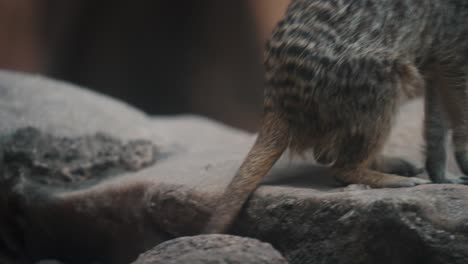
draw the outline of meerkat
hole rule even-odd
[[[286,149],[290,149],[292,153],[300,153],[311,148],[318,162],[328,163],[335,179],[344,184],[364,184],[376,188],[410,187],[430,182],[413,176],[418,173],[418,169],[402,159],[382,156],[380,152],[389,135],[399,107],[404,99],[413,96],[416,90],[425,88],[425,110],[426,170],[433,183],[468,183],[468,177],[449,178],[445,176],[447,131],[452,128],[456,161],[464,174],[468,174],[468,96],[467,81],[468,59],[468,1],[462,0],[292,0],[283,19],[277,24],[266,47],[265,65],[266,73],[266,88],[264,92],[264,111],[262,123],[256,141],[223,195],[203,233],[219,233],[227,230],[250,195]]]

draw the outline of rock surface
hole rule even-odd
[[[159,154],[156,147],[150,141],[140,140],[134,140],[124,144],[118,140],[103,133],[98,133],[75,138],[59,137],[43,133],[38,129],[30,127],[18,129],[13,135],[6,136],[2,145],[3,150],[4,174],[5,179],[13,178],[19,175],[43,184],[67,186],[73,183],[104,177],[128,171],[137,171],[154,164]]]
[[[125,171],[98,181],[83,180],[76,188],[63,188],[22,177],[13,184],[0,186],[0,252],[6,252],[11,256],[20,254],[33,261],[50,258],[69,263],[130,263],[141,253],[160,243],[177,237],[196,235],[207,220],[211,210],[254,140],[253,136],[199,117],[188,116],[151,118],[124,104],[76,87],[38,77],[4,72],[0,72],[0,135],[10,135],[19,129],[30,126],[56,137],[72,138],[104,133],[124,142],[137,139],[151,141],[165,157],[149,167],[136,171]],[[276,166],[253,195],[237,220],[231,233],[256,238],[271,243],[291,263],[468,263],[468,187],[455,185],[430,185],[397,189],[370,189],[363,186],[340,187],[329,177],[327,169],[299,159],[289,162],[287,155]],[[422,103],[418,100],[405,106],[385,150],[386,154],[396,154],[421,165],[421,143]],[[451,158],[449,169],[455,173],[459,173]]]
[[[133,264],[204,264],[208,263],[213,264],[287,264],[287,261],[269,244],[254,239],[228,235],[201,235],[190,237],[183,237],[167,241],[146,252],[139,257]]]

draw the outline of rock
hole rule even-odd
[[[151,141],[163,156],[152,165],[137,171],[122,171],[98,181],[84,179],[76,186],[63,187],[45,184],[27,177],[0,187],[0,251],[4,248],[25,256],[33,262],[46,258],[54,258],[66,263],[89,263],[93,261],[104,263],[130,263],[141,253],[163,242],[177,237],[197,235],[207,220],[213,207],[253,142],[253,136],[199,117],[189,116],[167,117],[149,117],[129,106],[79,88],[43,78],[4,72],[0,72],[0,135],[10,135],[24,127],[33,127],[52,137],[73,139],[103,133],[123,142],[136,139]],[[232,234],[253,237],[272,244],[291,263],[430,263],[466,263],[468,258],[468,187],[457,185],[430,185],[397,189],[370,189],[363,186],[339,187],[328,174],[328,170],[309,161],[294,159],[290,161],[286,155],[275,167],[250,199],[231,230]],[[386,154],[396,154],[422,166],[421,146],[422,100],[417,100],[405,106],[385,150]],[[448,168],[454,173],[460,173],[454,164],[452,155]]]
[[[65,186],[70,184],[98,178],[108,177],[112,175],[129,171],[137,171],[154,164],[159,154],[156,147],[152,142],[144,140],[134,140],[124,144],[118,140],[103,133],[73,138],[59,137],[43,133],[35,128],[27,127],[18,130],[11,135],[7,136],[3,143],[4,178],[7,179],[21,176],[44,184]]]
[[[236,225],[236,234],[252,236],[264,241],[268,241],[292,263],[465,263],[468,259],[468,248],[467,242],[468,229],[466,208],[468,199],[467,187],[459,186],[441,186],[430,185],[413,188],[393,190],[389,189],[345,192],[339,193],[328,193],[305,190],[285,190],[282,186],[272,190],[260,189],[244,211]]]
[[[167,241],[146,252],[139,257],[133,264],[204,264],[206,263],[219,264],[286,264],[287,262],[271,245],[254,239],[228,235],[201,235],[190,237],[183,237]]]

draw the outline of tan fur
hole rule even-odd
[[[452,128],[454,132],[455,154],[458,164],[464,173],[468,175],[468,90],[466,86],[468,67],[468,4],[458,0],[349,0],[293,0],[283,20],[278,23],[266,47],[265,66],[266,71],[265,108],[266,115],[257,141],[219,202],[208,225],[204,231],[208,233],[225,232],[231,224],[248,197],[287,147],[294,153],[300,154],[306,150],[312,149],[317,160],[329,164],[336,180],[345,184],[364,184],[378,188],[410,187],[430,182],[413,176],[421,171],[404,160],[380,154],[392,128],[396,114],[402,102],[421,94],[425,86],[426,100],[425,137],[427,142],[426,150],[426,168],[432,181],[436,183],[459,183],[468,184],[468,177],[450,179],[445,176],[447,129]]]
[[[254,145],[251,149],[235,176],[227,188],[226,192],[220,200],[216,201],[218,205],[216,209],[216,217],[211,218],[210,221],[205,228],[204,233],[223,232],[231,225],[231,222],[240,210],[243,203],[248,197],[258,185],[263,177],[280,157],[288,145],[289,138],[288,125],[282,117],[278,114],[267,110],[263,118],[261,129]]]

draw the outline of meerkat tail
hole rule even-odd
[[[261,127],[255,143],[225,191],[221,199],[218,203],[208,223],[204,228],[203,233],[223,233],[229,228],[249,196],[257,187],[265,175],[266,175],[288,146],[289,142],[289,127],[287,121],[277,114],[272,112],[266,112],[263,118]]]

